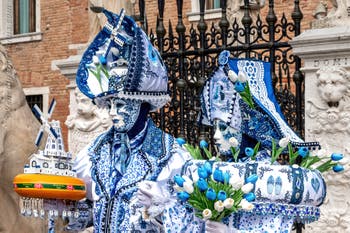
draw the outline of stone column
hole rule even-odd
[[[306,141],[319,141],[323,149],[329,154],[336,152],[344,154],[343,164],[345,169],[343,173],[335,173],[331,171],[323,174],[327,184],[327,196],[325,201],[321,208],[321,216],[319,221],[306,226],[306,232],[350,232],[350,196],[348,195],[350,187],[350,168],[348,163],[350,152],[350,44],[350,26],[335,25],[331,27],[307,30],[290,42],[293,48],[293,53],[301,58],[304,63],[303,70],[305,74],[305,135]]]

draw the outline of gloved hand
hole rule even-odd
[[[155,182],[151,181],[144,181],[139,184],[137,193],[136,194],[137,203],[144,206],[145,209],[150,218],[154,218],[161,214],[165,207],[169,202],[169,196],[168,192],[162,190],[159,185]]]
[[[228,233],[230,232],[228,226],[225,225],[225,224],[218,222],[207,220],[205,223],[205,233]]]
[[[136,196],[138,200],[137,202],[145,207],[146,209],[150,207],[153,203],[155,199],[159,199],[161,196],[162,192],[160,188],[157,184],[156,182],[150,181],[142,181],[138,186],[138,190],[136,194]]]

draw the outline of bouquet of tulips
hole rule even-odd
[[[191,174],[192,179],[187,176],[176,175],[174,178],[175,184],[174,188],[177,192],[177,195],[180,200],[189,204],[195,209],[196,216],[205,220],[220,221],[225,217],[241,209],[248,211],[252,210],[254,206],[251,202],[256,199],[252,191],[258,178],[257,175],[252,175],[245,180],[236,176],[231,176],[226,170],[225,172],[217,168],[213,171],[212,162],[206,161],[204,164],[198,167],[197,172]]]

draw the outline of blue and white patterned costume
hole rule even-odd
[[[79,203],[78,208],[87,210],[81,212],[80,218],[69,223],[67,230],[74,230],[83,229],[93,222],[95,232],[202,232],[203,222],[195,217],[190,209],[178,202],[173,187],[173,176],[181,173],[182,166],[190,159],[190,155],[176,143],[173,137],[157,128],[151,120],[147,118],[148,111],[154,111],[165,105],[169,99],[167,71],[157,51],[153,47],[147,36],[130,17],[124,15],[123,11],[118,15],[103,9],[108,21],[84,53],[78,69],[76,81],[80,90],[100,107],[105,107],[114,111],[113,127],[107,132],[101,135],[88,147],[77,155],[75,167],[78,176],[85,181],[87,188],[87,197],[90,201]],[[147,181],[154,181],[158,188],[152,199],[152,205],[147,207],[140,204],[138,199],[139,185]],[[89,209],[93,209],[93,214],[89,213]],[[92,202],[94,206],[88,206]]]
[[[125,174],[120,174],[117,178],[109,176],[113,168],[110,161],[114,159],[114,155],[110,153],[113,142],[113,128],[107,132],[99,136],[87,151],[83,151],[77,156],[76,167],[78,176],[84,180],[92,192],[90,196],[94,202],[94,226],[95,232],[186,232],[184,228],[188,229],[188,232],[200,232],[202,222],[194,218],[193,214],[188,214],[186,208],[180,204],[176,202],[176,197],[171,197],[172,193],[172,180],[174,175],[181,173],[181,169],[183,164],[190,159],[190,155],[179,146],[173,137],[157,128],[151,120],[148,120],[147,126],[135,137],[130,140],[131,153],[130,156],[130,161],[126,170]],[[163,193],[159,193],[158,196],[168,197],[168,203],[164,210],[164,214],[159,216],[159,220],[164,223],[164,228],[160,225],[151,222],[143,218],[142,213],[142,207],[136,204],[134,195],[137,190],[137,185],[144,180],[156,181],[158,185],[162,188]]]

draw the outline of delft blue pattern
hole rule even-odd
[[[300,167],[296,168],[289,166],[273,165],[255,162],[241,163],[214,162],[213,169],[220,167],[221,170],[228,171],[231,175],[238,175],[244,179],[253,173],[258,174],[259,179],[256,183],[255,188],[256,201],[253,204],[257,207],[251,212],[242,211],[224,220],[225,224],[238,229],[243,232],[263,232],[262,230],[269,232],[289,232],[294,220],[306,223],[315,221],[319,218],[320,214],[319,206],[325,198],[325,185],[321,175],[318,171],[307,170]],[[189,161],[183,168],[182,174],[190,176],[197,171],[198,166],[202,166],[205,161]],[[305,179],[314,180],[315,185],[306,186]],[[269,224],[274,222],[274,225]]]
[[[92,163],[92,177],[96,184],[96,194],[100,196],[99,200],[95,202],[94,217],[95,232],[130,232],[132,228],[139,228],[133,223],[129,222],[130,216],[132,209],[130,205],[130,200],[137,189],[137,183],[144,180],[156,180],[160,172],[172,154],[172,149],[174,140],[170,135],[166,134],[159,129],[149,120],[145,137],[139,150],[133,150],[130,156],[132,157],[124,175],[120,179],[117,183],[112,184],[109,176],[111,168],[110,165],[110,153],[113,140],[113,129],[99,136],[93,145],[89,150]],[[159,229],[152,225],[146,224],[148,230],[153,230],[159,233]],[[112,192],[113,188],[116,191]]]
[[[240,106],[242,113],[242,121],[241,132],[256,140],[261,142],[261,147],[265,149],[270,149],[272,146],[272,140],[278,141],[283,137],[275,124],[268,115],[264,114],[261,109],[257,105],[256,109],[252,109],[242,100],[240,100]],[[253,147],[256,145],[251,145],[249,146]],[[243,144],[247,145],[246,143],[242,142]]]
[[[264,110],[265,114],[268,114],[270,118],[274,121],[278,129],[278,131],[282,133],[282,137],[289,136],[293,142],[303,143],[302,139],[295,134],[293,130],[289,127],[285,120],[280,108],[275,97],[272,82],[270,70],[270,63],[256,60],[246,59],[229,59],[228,64],[231,70],[237,73],[240,71],[244,72],[247,76],[249,84],[250,89],[254,99],[254,101],[260,108]]]
[[[84,53],[78,68],[76,80],[77,85],[82,92],[90,98],[101,97],[112,94],[119,96],[142,99],[151,104],[151,110],[155,110],[163,106],[169,100],[167,70],[157,50],[152,45],[147,36],[140,27],[139,28],[130,17],[125,16],[120,30],[132,37],[132,42],[124,38],[126,43],[121,47],[111,39],[111,30],[106,26],[98,34]],[[118,48],[124,59],[128,62],[127,73],[125,78],[121,78],[113,75],[108,79],[106,78],[109,87],[108,90],[95,91],[93,93],[88,80],[93,80],[97,78],[88,72],[88,66],[93,65],[91,58],[101,52],[106,60],[107,71],[112,63],[110,62],[114,62],[119,58],[109,51],[111,47]],[[111,27],[117,27],[119,16],[108,11],[104,11],[108,18]]]

